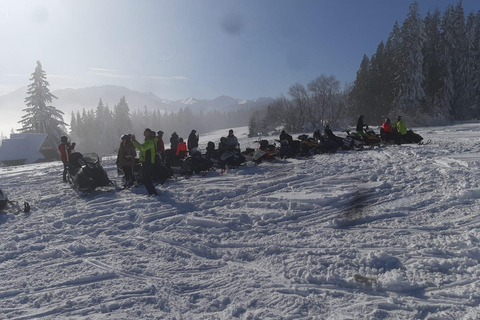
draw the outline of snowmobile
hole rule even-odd
[[[314,134],[315,134],[315,138],[310,137],[305,134],[298,136],[298,138],[301,142],[300,149],[300,155],[306,157],[316,154],[323,153],[332,153],[336,152],[339,147],[339,145],[333,141],[330,140],[321,135],[317,130]]]
[[[353,149],[359,151],[364,149],[365,143],[361,136],[356,133],[352,133],[349,129],[343,131],[348,135],[344,138],[344,145],[350,146],[349,147],[350,151],[351,150]]]
[[[368,126],[365,131],[365,133],[362,138],[365,143],[365,145],[370,147],[371,148],[375,147],[376,146],[380,146],[380,145],[382,141],[381,137],[374,132],[373,129],[369,129]]]
[[[271,144],[266,140],[260,140],[256,142],[260,145],[257,149],[248,148],[242,153],[245,157],[246,160],[256,162],[254,163],[259,164],[265,161],[272,161],[276,160],[279,155],[275,144]],[[288,145],[288,140],[287,143]]]
[[[200,151],[196,150],[191,152],[191,155],[184,159],[181,168],[179,172],[187,178],[194,174],[204,173],[204,176],[209,170],[213,170],[213,165],[214,165],[213,161],[208,158],[204,155],[202,155]]]
[[[87,153],[82,155],[81,153],[76,152],[69,155],[69,165],[67,177],[69,182],[77,191],[88,192],[93,192],[98,187],[114,185],[101,165],[99,157],[96,153]]]
[[[156,156],[156,162],[153,168],[152,177],[152,182],[158,182],[163,185],[166,180],[173,178],[174,174],[174,170],[166,163],[162,161]],[[143,178],[142,165],[137,158],[135,164],[133,167],[133,173],[135,180],[136,185],[143,184]],[[126,182],[123,177],[121,182],[125,184]]]
[[[18,212],[22,211],[21,210],[19,204],[18,206],[18,201],[13,201],[9,200],[5,192],[3,192],[0,188],[0,212],[2,213],[6,213],[2,211],[5,210],[9,204],[12,205],[18,209]],[[23,212],[29,212],[30,210],[30,206],[28,202],[24,202],[23,205]]]
[[[421,144],[423,139],[423,137],[422,136],[418,134],[413,132],[413,130],[408,130],[406,135],[401,136],[401,143],[412,143]],[[428,144],[432,141],[428,141],[428,142],[424,144]]]
[[[246,160],[245,156],[238,151],[234,150],[229,150],[231,151],[226,151],[221,154],[217,164],[222,170],[222,173],[227,167],[231,169],[236,168],[237,168],[245,162]]]
[[[290,144],[288,140],[275,140],[280,142],[280,146],[281,147],[277,148],[277,153],[278,155],[281,159],[292,158],[296,156],[298,152],[298,148],[300,145],[300,141],[296,140],[292,141]],[[296,150],[291,146],[298,142],[296,145],[297,145],[297,150]]]
[[[237,168],[241,165],[246,161],[245,157],[237,148],[233,148],[226,143],[226,138],[222,137],[219,144],[219,148],[215,150],[215,145],[213,142],[209,141],[207,145],[205,157],[213,162],[214,165],[222,170],[222,174],[227,168]]]

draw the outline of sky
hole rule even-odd
[[[288,92],[288,88],[297,82],[306,85],[320,75],[334,76],[344,84],[353,82],[364,53],[371,57],[381,40],[386,40],[396,20],[401,24],[407,16],[411,0],[260,0],[188,0],[0,0],[0,95],[8,93],[30,83],[29,77],[36,67],[36,61],[40,60],[52,90],[64,88],[79,88],[111,84],[123,86],[139,92],[151,92],[164,99],[177,100],[192,97],[199,99],[214,99],[222,94],[241,99],[255,99],[259,97],[277,97]],[[448,3],[455,5],[458,1],[430,0],[419,0],[419,6],[422,16],[438,7],[443,12]],[[463,0],[465,12],[480,11],[480,0]]]

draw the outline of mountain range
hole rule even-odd
[[[100,99],[113,110],[114,106],[119,103],[120,100],[124,95],[131,111],[146,108],[150,110],[158,110],[172,112],[176,112],[182,108],[190,107],[194,112],[216,110],[229,111],[246,108],[255,108],[265,106],[273,100],[273,98],[260,98],[253,100],[237,99],[227,96],[220,96],[211,100],[206,99],[202,100],[191,98],[174,101],[163,99],[150,92],[146,93],[137,92],[121,86],[107,85],[75,89],[62,89],[51,91],[57,98],[52,101],[52,105],[63,112],[69,118],[72,111],[75,112],[80,111],[84,108],[87,110],[96,109]],[[21,110],[26,107],[24,102],[26,95],[27,87],[22,87],[6,95],[0,96],[0,110]]]

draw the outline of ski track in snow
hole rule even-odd
[[[228,170],[225,174],[210,172],[205,176],[175,179],[158,186],[160,197],[149,197],[142,186],[118,192],[107,188],[82,196],[60,181],[61,162],[14,167],[0,167],[0,185],[12,200],[30,201],[31,213],[13,214],[12,210],[0,216],[0,269],[1,273],[0,314],[2,319],[467,319],[479,318],[480,286],[480,229],[479,204],[480,124],[463,124],[452,126],[415,129],[432,144],[388,146],[358,152],[350,151],[317,155],[308,159],[291,159]],[[120,183],[112,158],[105,158],[103,165],[110,177]],[[378,283],[359,283],[354,280],[355,273],[376,278]],[[253,146],[253,140],[245,138],[246,128],[237,128],[242,146]],[[203,143],[220,137],[213,135],[202,139]]]

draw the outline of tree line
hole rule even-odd
[[[100,99],[96,109],[78,111],[71,114],[70,135],[71,140],[77,141],[77,150],[95,152],[102,154],[114,152],[119,146],[121,136],[125,134],[135,134],[140,137],[145,128],[149,128],[157,132],[161,130],[165,133],[163,139],[167,146],[171,134],[175,132],[186,140],[191,130],[195,129],[199,134],[216,130],[245,125],[253,111],[249,108],[226,112],[216,110],[195,112],[189,107],[182,108],[177,112],[166,112],[159,110],[149,110],[146,105],[142,110],[138,109],[131,111],[126,98],[122,97],[119,102],[112,109]]]
[[[363,56],[350,97],[351,102],[357,113],[374,118],[380,118],[392,114],[402,114],[408,117],[410,123],[422,125],[448,123],[452,121],[478,119],[480,112],[480,13],[470,13],[466,18],[461,0],[456,6],[449,4],[443,14],[437,8],[433,13],[429,12],[422,20],[416,1],[411,5],[408,16],[401,27],[396,22],[386,42],[381,41],[372,57]]]
[[[323,75],[312,81],[306,87],[297,83],[290,87],[288,97],[281,96],[268,106],[267,110],[255,113],[250,119],[249,130],[251,136],[268,133],[280,126],[291,132],[313,130],[327,124],[334,127],[342,127],[348,124],[352,125],[357,117],[362,113],[371,124],[379,124],[386,118],[401,115],[406,119],[409,125],[438,125],[450,123],[454,121],[477,120],[480,116],[480,12],[466,16],[461,1],[456,6],[449,4],[443,14],[437,8],[433,13],[429,12],[422,18],[419,11],[417,1],[410,5],[408,15],[401,26],[396,21],[386,42],[381,41],[372,57],[364,55],[354,82],[341,90],[339,82],[332,76],[328,77]]]

